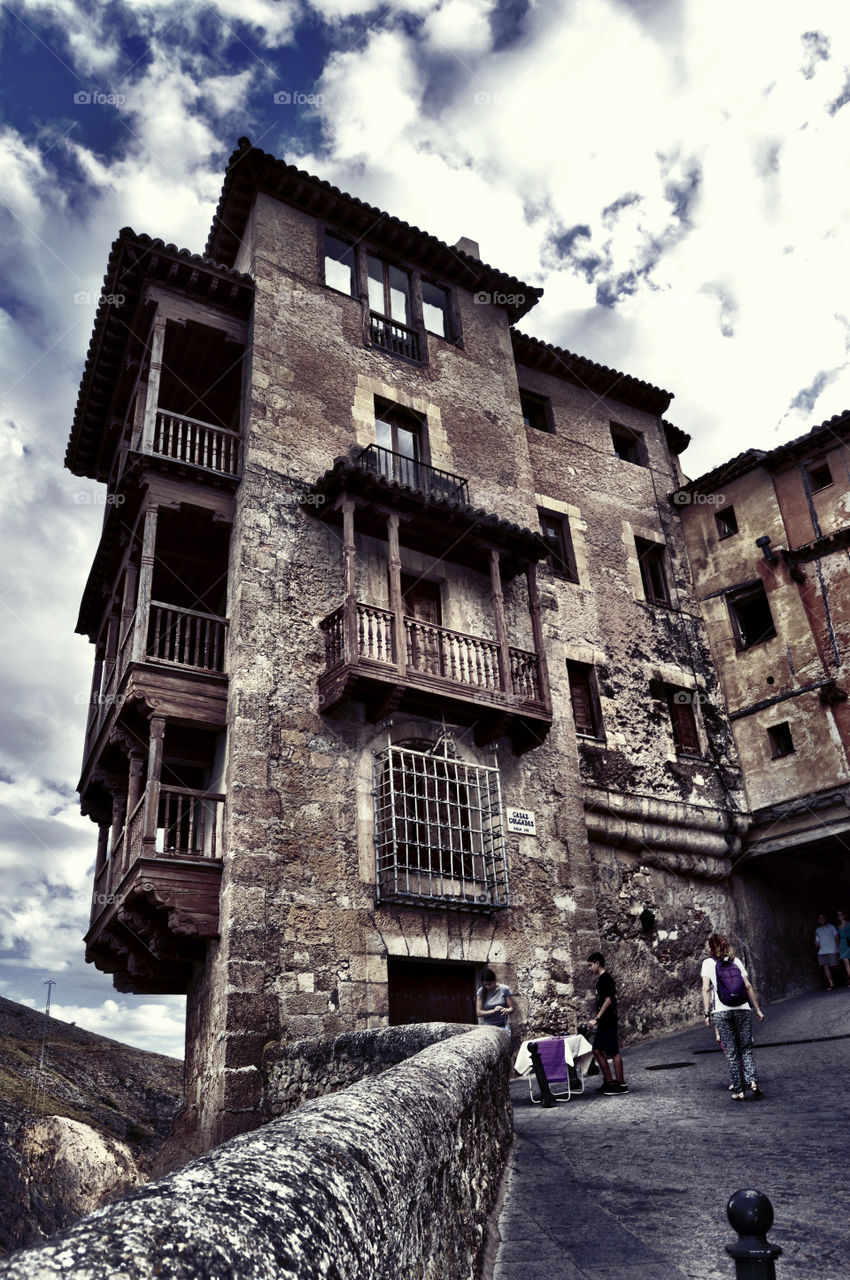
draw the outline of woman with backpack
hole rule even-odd
[[[708,942],[710,956],[703,961],[701,971],[703,1003],[706,1018],[719,1035],[727,1061],[732,1087],[731,1098],[736,1101],[745,1099],[747,1086],[753,1100],[763,1100],[764,1095],[759,1088],[753,1054],[751,1011],[755,1011],[760,1022],[764,1016],[746,970],[740,960],[736,959],[730,942],[724,935],[713,933]]]

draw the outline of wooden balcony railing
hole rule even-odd
[[[407,663],[412,670],[425,674],[441,676],[473,688],[494,691],[501,690],[499,663],[499,645],[493,642],[411,618],[404,618]]]
[[[170,458],[235,477],[240,473],[240,437],[239,433],[185,416],[158,410],[156,417],[151,452],[157,455]]]
[[[370,313],[370,330],[372,344],[411,361],[421,362],[421,351],[418,331],[374,311]]]
[[[468,483],[465,478],[425,464],[419,461],[391,451],[372,443],[364,449],[358,458],[358,466],[363,470],[406,486],[429,496],[445,500],[464,506],[470,506]]]
[[[226,621],[222,617],[159,602],[151,601],[146,650],[146,657],[155,661],[207,671],[222,672],[224,668],[224,648]]]
[[[409,617],[403,619],[406,672],[436,677],[453,685],[494,695],[506,695],[518,702],[544,704],[546,700],[540,676],[540,659],[536,653],[516,648],[509,648],[510,689],[505,690],[501,677],[499,645],[495,642]],[[397,668],[394,616],[391,611],[357,601],[356,610],[356,650],[352,653],[347,652],[344,607],[338,608],[319,624],[325,636],[326,672],[343,664],[378,663]]]
[[[159,808],[156,837],[156,854],[160,856],[221,858],[221,816],[225,798],[223,794],[162,785],[159,790]]]

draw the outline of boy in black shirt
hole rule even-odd
[[[613,977],[606,972],[603,954],[594,951],[588,958],[589,971],[597,978],[596,989],[596,999],[597,1017],[590,1021],[596,1028],[592,1046],[594,1057],[604,1077],[604,1082],[599,1092],[609,1096],[619,1096],[629,1091],[624,1081],[623,1063],[618,1044],[618,1023],[616,989]],[[613,1063],[614,1076],[609,1065],[609,1057]]]

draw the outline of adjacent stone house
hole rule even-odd
[[[811,986],[811,965],[800,961],[814,955],[813,932],[818,912],[830,917],[850,900],[850,710],[847,699],[850,652],[850,470],[850,413],[843,413],[772,451],[749,450],[684,487],[675,495],[700,603],[742,764],[751,819],[739,883],[741,907],[774,990],[790,992]]]
[[[749,821],[736,750],[690,572],[680,516],[700,514],[669,499],[684,484],[678,458],[689,438],[665,419],[670,393],[532,338],[517,328],[541,292],[484,262],[470,239],[450,246],[241,141],[231,161],[203,257],[125,229],[113,245],[69,445],[67,466],[108,486],[103,535],[83,597],[79,628],[95,645],[95,671],[79,792],[100,833],[87,957],[127,992],[187,992],[187,1128],[202,1147],[256,1124],[264,1043],[415,1020],[471,1021],[478,973],[487,964],[516,992],[515,1032],[573,1029],[590,1011],[585,955],[602,944],[619,976],[627,1028],[646,1034],[693,1020],[699,960],[712,927],[751,941],[733,874]]]

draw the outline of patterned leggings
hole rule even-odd
[[[753,1054],[753,1045],[750,1013],[749,1009],[736,1009],[732,1010],[718,1010],[713,1012],[713,1024],[720,1037],[726,1057],[731,1082],[735,1093],[744,1092],[745,1082],[751,1085],[757,1084],[757,1077]],[[739,1059],[743,1062],[743,1074]]]

